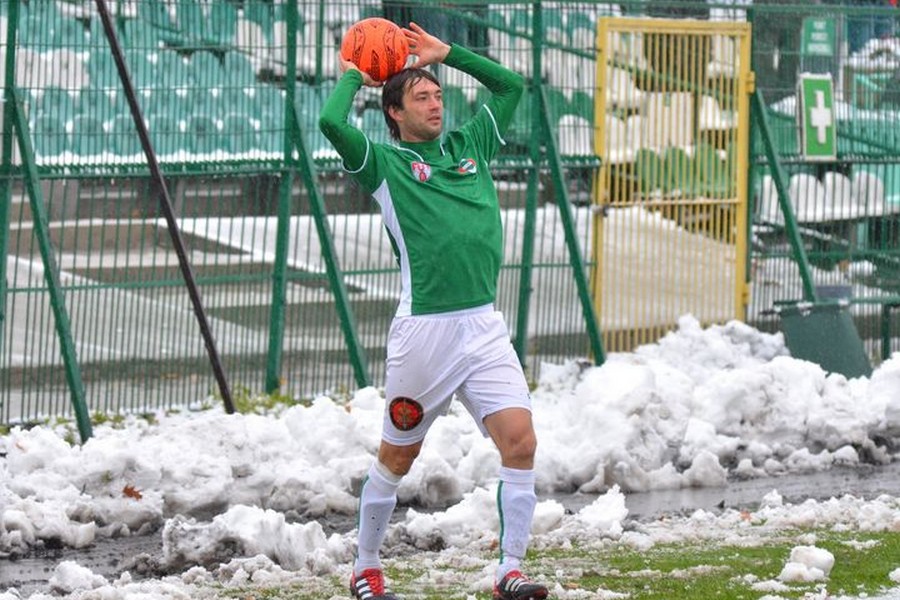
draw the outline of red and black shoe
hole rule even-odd
[[[358,576],[354,573],[351,575],[350,586],[351,597],[360,600],[397,600],[397,597],[386,587],[383,574],[380,569],[371,568],[365,570]]]
[[[543,600],[547,597],[549,592],[546,586],[532,582],[518,570],[512,570],[495,585],[493,591],[493,600]]]

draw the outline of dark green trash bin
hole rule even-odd
[[[779,307],[782,329],[788,349],[793,357],[819,364],[826,372],[842,374],[848,378],[872,375],[872,367],[849,311],[849,305],[844,302],[828,302],[824,303],[800,303],[786,304]]]

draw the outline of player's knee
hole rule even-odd
[[[396,476],[405,476],[409,471],[413,463],[418,456],[421,449],[421,443],[410,446],[396,446],[384,443],[379,450],[379,461],[386,467]]]
[[[502,457],[504,464],[519,464],[532,462],[536,451],[537,441],[534,431],[531,429],[516,434],[503,441],[499,444]]]

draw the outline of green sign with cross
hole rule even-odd
[[[815,161],[836,160],[837,146],[833,94],[833,82],[830,75],[801,74],[799,81],[798,100],[798,119],[801,153],[808,160]]]

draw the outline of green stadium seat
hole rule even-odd
[[[563,13],[560,9],[544,7],[542,11],[542,20],[545,36],[549,29],[553,29],[564,30],[564,20]]]
[[[205,41],[217,48],[228,48],[234,45],[237,27],[238,12],[234,3],[228,0],[217,0],[210,5]]]
[[[642,195],[652,194],[661,188],[662,164],[662,160],[656,152],[648,148],[641,148],[636,152],[634,164],[634,175],[637,181],[638,190]]]
[[[122,22],[120,26],[121,33],[120,37],[123,47],[144,50],[150,50],[158,48],[162,43],[158,29],[152,23],[138,19],[127,19]],[[92,34],[95,30],[100,37],[96,39],[104,39],[105,33],[98,17],[95,23],[92,23]]]
[[[34,118],[32,128],[34,151],[38,157],[51,157],[61,155],[67,148],[66,126],[64,121],[57,116],[52,114],[43,114]]]
[[[589,122],[594,123],[594,114],[595,110],[594,101],[591,94],[582,90],[575,90],[572,95],[570,106],[574,113],[588,120]]]
[[[263,119],[261,126],[258,132],[258,138],[260,147],[263,152],[282,154],[284,149],[284,136],[283,121],[275,121]]]
[[[105,120],[111,120],[121,108],[123,112],[127,112],[127,105],[122,105],[115,100],[120,96],[124,96],[123,92],[119,91],[113,97],[104,89],[91,88],[83,90],[79,93],[75,106],[75,113],[80,114],[93,115]]]
[[[187,89],[186,104],[185,110],[187,115],[198,114],[221,114],[227,107],[223,106],[224,103],[220,88],[212,88],[197,85]]]
[[[284,114],[284,94],[280,89],[270,86],[266,86],[256,89],[256,103],[262,119],[277,122],[282,122]]]
[[[78,114],[73,120],[68,146],[71,151],[83,158],[100,156],[107,148],[107,135],[101,118],[88,114]]]
[[[230,153],[237,154],[252,152],[261,149],[259,141],[259,134],[252,120],[246,113],[230,113],[225,115],[221,134],[222,144],[222,149]]]
[[[209,24],[204,11],[204,3],[193,1],[183,1],[176,4],[175,25],[178,31],[180,37],[177,43],[180,45],[195,47],[203,46],[206,38],[206,34]]]
[[[191,114],[187,120],[187,131],[189,150],[198,154],[207,154],[212,153],[224,146],[219,131],[218,125],[216,119],[208,114]]]
[[[42,90],[32,90],[32,96],[37,115],[51,114],[66,123],[72,120],[76,114],[79,96],[79,93],[64,88],[56,87],[49,87]]]
[[[162,49],[154,54],[155,59],[156,75],[155,80],[157,85],[164,87],[191,86],[191,63],[183,57],[181,53],[171,49]]]
[[[184,134],[180,131],[180,121],[167,114],[150,115],[147,119],[147,124],[149,136],[155,152],[161,156],[171,155],[183,149]]]
[[[211,52],[207,51],[197,51],[192,54],[187,64],[187,72],[189,80],[192,86],[210,88],[220,86],[227,82],[226,75],[221,62],[217,56]]]
[[[255,113],[253,97],[248,92],[255,91],[243,85],[228,85],[217,89],[218,95],[214,97],[214,101],[211,104],[216,107],[216,110],[226,113],[230,112],[251,115]]]
[[[117,156],[126,157],[130,157],[143,154],[143,151],[134,121],[131,115],[125,114],[118,114],[110,120],[109,133],[109,151]]]
[[[114,61],[109,51],[103,47],[95,47],[90,50],[86,63],[89,81],[89,87],[96,89],[120,87],[120,78]]]
[[[138,10],[136,19],[148,25],[162,29],[167,29],[171,30],[174,26],[172,16],[163,0],[141,0],[137,2]]]
[[[252,1],[247,3],[243,9],[243,16],[245,20],[256,25],[263,36],[266,43],[271,45],[273,37],[274,20],[273,5],[269,2]]]
[[[124,61],[133,84],[137,88],[152,88],[165,83],[159,80],[155,61],[158,59],[150,51],[144,48],[126,48],[124,54]]]
[[[256,83],[257,75],[253,64],[247,56],[241,52],[233,50],[226,53],[224,57],[222,66],[226,80],[230,85],[241,84],[251,85]]]
[[[146,116],[165,116],[169,117],[173,120],[178,121],[185,119],[190,110],[191,102],[188,89],[175,90],[158,89],[154,91],[142,101],[143,111]]]
[[[316,125],[324,102],[324,97],[320,89],[315,86],[298,83],[295,89],[295,95],[294,99],[298,117],[302,124],[311,124]]]
[[[565,114],[569,114],[573,112],[570,107],[570,103],[564,92],[557,88],[544,86],[543,89],[547,103],[547,107],[550,123],[556,123]]]
[[[697,194],[708,197],[721,197],[728,193],[729,185],[729,175],[726,161],[719,155],[719,151],[706,142],[695,145],[694,160],[696,165],[697,177]]]
[[[660,187],[665,193],[685,196],[693,196],[695,192],[694,178],[696,173],[693,160],[683,148],[677,147],[670,147],[665,149],[662,159],[662,169],[660,181]]]
[[[590,14],[582,11],[574,10],[569,10],[566,15],[566,27],[571,39],[574,30],[581,28],[596,31],[596,26],[594,20]]]

